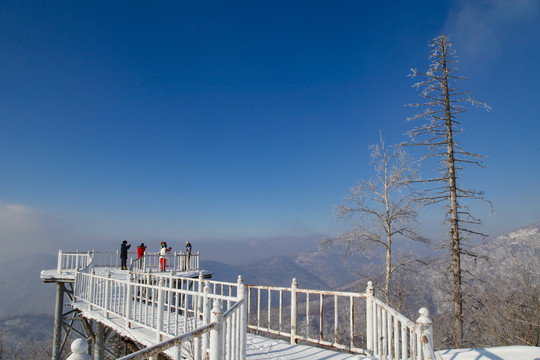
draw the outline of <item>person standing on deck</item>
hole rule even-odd
[[[161,266],[160,271],[165,271],[166,267],[166,260],[167,252],[168,254],[171,250],[171,247],[167,248],[167,244],[166,242],[162,242],[161,244],[160,257],[160,262]]]
[[[185,246],[184,254],[185,256],[184,271],[189,270],[190,270],[191,266],[190,265],[190,260],[192,249],[191,243],[188,241],[186,241]]]
[[[142,264],[143,259],[140,258],[143,257],[146,249],[146,246],[142,242],[139,246],[137,246],[137,255],[139,260],[138,261],[138,265],[139,269],[142,269],[143,262]]]
[[[121,245],[120,253],[121,265],[121,270],[127,270],[127,264],[128,250],[131,246],[131,244],[128,244],[127,240],[124,240]]]

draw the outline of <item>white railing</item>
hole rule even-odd
[[[355,293],[317,290],[299,289],[294,278],[290,288],[266,286],[247,285],[248,301],[248,328],[257,333],[264,333],[289,338],[292,345],[302,341],[356,353],[373,356],[382,360],[413,359],[417,360],[432,359],[433,354],[431,330],[431,323],[426,309],[421,309],[423,316],[415,323],[388,306],[374,296],[371,281],[365,293]]]
[[[114,316],[120,318],[127,328],[138,326],[151,330],[156,334],[155,342],[161,345],[148,351],[164,351],[161,343],[167,342],[167,347],[176,347],[175,358],[179,359],[186,354],[195,359],[202,359],[206,353],[210,354],[210,359],[245,359],[246,336],[247,332],[246,325],[245,289],[240,278],[236,288],[236,296],[211,293],[211,282],[205,282],[204,287],[202,277],[195,279],[181,278],[170,276],[139,273],[132,274],[125,280],[112,279],[110,275],[98,276],[93,269],[91,273],[77,272],[75,277],[73,306],[82,301],[88,305],[90,310],[99,308],[107,318]],[[215,309],[210,309],[213,303]]]
[[[175,274],[186,271],[199,271],[199,260],[200,258],[199,253],[188,255],[175,252],[165,255],[166,263],[165,271]],[[153,271],[159,271],[161,267],[160,258],[161,257],[159,253],[145,253],[144,257],[138,258],[132,257],[130,263],[130,270],[137,271],[147,272],[149,268]]]
[[[90,252],[79,252],[78,250],[75,252],[63,252],[62,250],[58,250],[57,273],[62,273],[66,271],[78,271],[86,269],[91,265],[93,257],[92,257]]]
[[[373,285],[369,282],[365,293],[361,293],[300,289],[294,278],[290,288],[252,285],[244,286],[240,277],[238,283],[204,280],[200,274],[198,278],[183,278],[174,275],[174,271],[152,273],[153,266],[147,266],[145,273],[135,268],[120,280],[86,271],[94,266],[105,266],[117,260],[115,253],[64,253],[59,250],[58,271],[69,270],[76,272],[74,288],[74,303],[81,301],[89,304],[90,309],[101,309],[107,318],[112,315],[120,317],[128,329],[136,325],[152,330],[156,335],[156,345],[144,350],[141,354],[153,351],[163,351],[164,347],[177,349],[177,359],[187,353],[196,360],[201,359],[205,353],[214,354],[210,359],[245,359],[246,331],[289,338],[292,345],[300,341],[371,356],[384,360],[434,360],[432,326],[427,309],[420,309],[420,316],[415,323],[396,311],[374,296]]]
[[[103,252],[88,251],[84,252],[77,251],[73,252],[64,252],[59,249],[58,256],[57,272],[60,273],[87,270],[89,271],[92,267],[120,267],[119,251]],[[175,274],[185,271],[199,271],[200,257],[199,253],[188,255],[177,252],[166,255],[167,262],[166,271]],[[160,267],[159,253],[146,253],[144,257],[138,258],[134,252],[128,252],[128,264],[130,264],[130,270],[146,272],[149,268],[153,271],[159,271]]]

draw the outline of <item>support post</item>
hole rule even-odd
[[[221,308],[219,300],[215,299],[214,302],[214,306],[212,310],[211,318],[211,322],[216,323],[216,325],[210,332],[210,360],[223,360],[223,330],[224,326],[223,321],[223,311]]]
[[[96,321],[95,324],[96,328],[95,329],[95,336],[93,356],[93,360],[104,360],[105,346],[105,336],[104,325]]]
[[[296,335],[297,333],[297,308],[298,304],[297,299],[297,292],[298,284],[296,278],[292,278],[291,291],[291,336],[290,343],[293,345],[297,343]]]
[[[433,338],[432,321],[429,317],[430,314],[428,308],[420,308],[419,313],[420,317],[416,320],[418,334],[421,347],[417,350],[422,359],[427,360],[435,360],[435,356],[433,346]]]
[[[64,283],[60,282],[57,282],[56,297],[56,303],[55,310],[53,342],[52,356],[52,360],[61,360],[61,335],[63,319],[63,310],[64,292],[65,290]],[[61,249],[58,254],[61,255]]]
[[[370,280],[367,284],[366,293],[366,322],[367,352],[370,355],[372,355],[374,350],[373,341],[374,337],[373,330],[374,317],[373,308],[373,301],[374,291],[373,284]]]

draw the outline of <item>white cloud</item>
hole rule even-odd
[[[450,34],[453,41],[459,44],[459,55],[466,51],[468,55],[476,56],[476,55],[502,51],[504,41],[507,35],[513,32],[516,28],[525,30],[529,25],[537,23],[540,16],[540,0],[499,0],[467,1],[463,0],[458,2],[455,8],[450,13],[445,24],[445,33]]]
[[[0,204],[0,225],[4,232],[12,233],[21,232],[39,232],[44,230],[52,224],[56,222],[54,218],[43,213],[21,204]]]
[[[79,238],[75,236],[73,228],[57,216],[43,212],[22,204],[14,204],[0,203],[0,243],[3,249],[0,253],[0,261],[22,257],[26,255],[41,252],[52,253],[56,253],[58,249],[68,244],[73,243]]]

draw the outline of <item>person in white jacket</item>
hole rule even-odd
[[[166,255],[171,251],[171,247],[166,248],[168,247],[167,246],[166,242],[162,242],[161,244],[160,255],[160,262],[161,266],[160,271],[165,271],[166,267]]]

